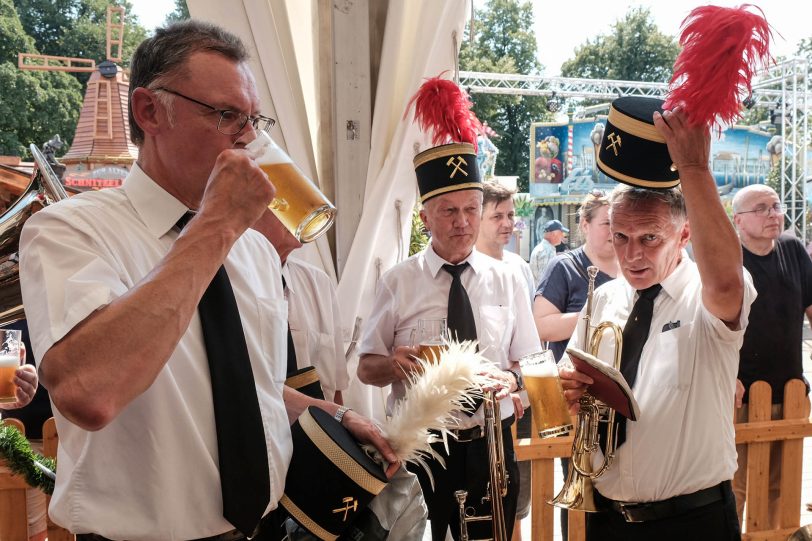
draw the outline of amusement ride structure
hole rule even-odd
[[[806,59],[792,58],[771,65],[752,85],[752,93],[744,102],[747,108],[757,107],[770,111],[770,119],[778,138],[771,148],[780,162],[781,180],[780,197],[787,206],[787,227],[805,242],[807,229],[805,183],[811,176],[807,150],[810,144],[809,120],[810,104],[810,67]],[[583,116],[607,109],[609,102],[618,97],[631,95],[664,98],[668,90],[668,83],[604,80],[460,71],[459,84],[473,94],[548,96],[548,110],[556,112],[566,104],[571,118]],[[607,102],[597,106],[578,106],[582,100],[602,100]]]

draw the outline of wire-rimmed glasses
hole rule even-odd
[[[759,217],[764,217],[769,216],[770,212],[774,212],[776,214],[784,214],[788,207],[784,204],[777,202],[771,205],[763,204],[758,205],[754,208],[750,210],[737,212],[736,214],[742,214],[753,213]]]
[[[255,130],[261,130],[266,131],[272,128],[276,123],[275,119],[261,115],[254,116],[252,117],[238,111],[224,109],[220,109],[171,89],[164,87],[156,87],[154,91],[162,91],[182,98],[211,110],[220,114],[217,128],[219,132],[225,135],[235,135],[241,132],[245,126],[250,121]]]

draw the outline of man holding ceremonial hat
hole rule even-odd
[[[393,385],[388,407],[403,398],[407,376],[419,366],[413,359],[419,352],[410,339],[421,318],[446,318],[453,339],[478,341],[480,351],[492,364],[488,372],[499,389],[503,440],[509,478],[508,491],[503,500],[508,538],[513,528],[519,479],[510,429],[514,420],[513,403],[506,393],[521,390],[522,382],[517,359],[540,349],[525,285],[517,274],[500,262],[477,252],[475,248],[482,212],[482,185],[476,162],[476,119],[469,110],[470,103],[454,82],[437,78],[426,81],[415,97],[416,115],[423,129],[433,128],[435,146],[418,154],[414,162],[422,205],[421,218],[431,234],[431,242],[424,250],[392,268],[381,277],[373,307],[366,323],[360,348],[359,380],[377,386]],[[433,540],[443,541],[450,524],[453,537],[459,538],[459,509],[453,493],[461,489],[469,492],[466,506],[473,506],[478,516],[491,511],[480,503],[488,484],[488,457],[482,407],[475,412],[458,412],[459,425],[452,431],[456,439],[449,441],[449,453],[440,443],[433,446],[445,462],[429,461],[433,483],[422,468],[416,468],[429,511]],[[469,525],[471,538],[491,537],[489,522]],[[456,103],[456,109],[443,106],[449,103]],[[454,127],[444,131],[439,125]]]
[[[742,254],[733,226],[722,207],[709,166],[710,125],[718,116],[728,122],[738,114],[741,88],[730,88],[706,95],[696,91],[715,87],[707,78],[726,80],[723,62],[713,54],[735,60],[734,72],[749,74],[769,35],[765,20],[745,10],[710,7],[695,9],[685,22],[682,40],[684,50],[677,62],[674,79],[680,83],[665,102],[651,98],[625,97],[613,101],[597,162],[602,172],[623,183],[610,195],[610,226],[622,276],[596,289],[590,315],[593,325],[606,320],[624,326],[620,370],[633,392],[641,411],[635,423],[620,416],[614,428],[618,448],[609,469],[594,480],[596,512],[587,514],[587,540],[610,541],[709,539],[717,541],[741,539],[731,483],[736,467],[733,413],[738,356],[755,290],[741,264]],[[569,366],[559,369],[572,412],[593,379]],[[731,35],[746,38],[746,52],[716,43]],[[581,318],[570,345],[586,351],[584,322]],[[606,335],[597,356],[603,360],[613,358],[614,338]],[[710,67],[697,70],[691,57],[706,50]],[[691,238],[696,264],[689,259],[684,247]],[[593,467],[604,459],[598,450],[591,456]],[[712,39],[700,48],[693,40]]]

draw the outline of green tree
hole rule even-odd
[[[575,57],[562,64],[562,75],[566,77],[581,77],[595,79],[607,79],[650,82],[667,82],[672,74],[674,62],[679,51],[679,45],[673,37],[661,33],[653,21],[649,9],[637,7],[629,10],[624,19],[613,24],[611,34],[598,36],[592,40],[588,40],[576,49]]]
[[[175,7],[174,11],[167,15],[165,22],[167,24],[178,21],[188,19],[190,18],[190,15],[187,4],[185,0],[175,0]]]
[[[41,145],[57,133],[69,140],[73,136],[82,101],[81,84],[68,74],[60,72],[37,72],[18,70],[17,65],[17,52],[38,53],[32,38],[26,34],[11,0],[0,0],[0,155],[27,155],[30,142]]]
[[[475,39],[470,40],[471,28],[460,52],[460,66],[461,70],[505,73],[540,74],[542,69],[536,57],[536,41],[533,29],[532,3],[528,1],[520,2],[513,0],[489,0],[484,8],[475,12],[473,34]],[[520,191],[527,191],[529,178],[529,131],[531,122],[546,120],[550,117],[545,107],[546,99],[542,97],[477,94],[472,96],[475,112],[481,121],[486,121],[501,136],[493,141],[499,149],[496,165],[497,175],[518,175]]]

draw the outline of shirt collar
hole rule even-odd
[[[430,241],[424,252],[425,261],[431,273],[432,277],[436,277],[444,264],[452,264],[439,256],[433,249],[433,245]],[[476,250],[476,248],[472,248],[472,252],[462,261],[457,264],[465,262],[469,263],[470,267],[478,274],[488,264],[484,258],[489,256],[485,256]]]
[[[169,232],[177,222],[189,209],[151,179],[137,164],[133,164],[132,168],[123,184],[124,191],[134,208],[136,212],[147,228],[156,238],[160,238]]]

